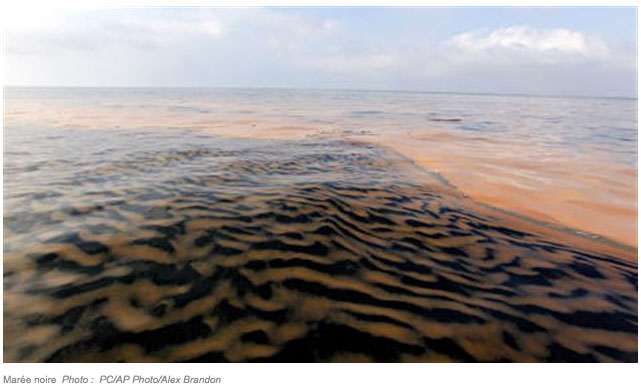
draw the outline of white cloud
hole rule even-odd
[[[158,36],[195,35],[204,35],[214,37],[218,37],[223,33],[224,29],[223,25],[216,19],[206,17],[204,18],[181,20],[148,20],[139,18],[127,21],[125,21],[123,27],[128,28],[136,28],[140,31]]]
[[[361,24],[364,19],[344,18],[336,13],[329,17],[305,11],[251,8],[181,8],[176,10],[156,9],[147,10],[125,9],[60,11],[54,14],[23,14],[15,19],[21,21],[6,26],[5,45],[5,80],[12,84],[141,85],[172,85],[275,86],[455,90],[507,90],[511,92],[556,91],[566,84],[583,94],[600,94],[604,84],[611,82],[613,90],[632,91],[636,69],[636,53],[631,48],[621,48],[599,37],[565,28],[541,29],[530,26],[515,26],[470,31],[437,40],[424,25],[401,33]]]
[[[471,62],[506,63],[510,64],[519,63],[536,63],[543,64],[572,63],[603,60],[608,58],[610,51],[607,46],[600,38],[588,35],[581,32],[560,28],[546,30],[538,29],[528,26],[511,26],[490,31],[486,30],[471,31],[457,35],[443,42],[443,49],[449,59],[455,62]]]
[[[16,21],[5,26],[7,52],[11,54],[27,55],[48,53],[46,55],[67,55],[71,51],[102,50],[113,47],[130,47],[136,49],[156,47],[168,41],[177,41],[199,37],[217,38],[225,32],[225,26],[210,13],[195,13],[167,14],[160,12],[155,13],[112,11],[101,11],[69,10],[61,9],[38,13],[15,13]]]

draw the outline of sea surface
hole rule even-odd
[[[4,215],[3,260],[4,361],[40,362],[199,361],[261,362],[385,361],[637,361],[637,100],[613,99],[318,90],[240,89],[9,88],[4,90]]]

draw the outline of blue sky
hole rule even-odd
[[[311,8],[185,8],[28,10],[10,16],[5,31],[5,84],[16,85],[265,87],[378,89],[636,97],[636,39],[637,17],[635,8],[498,8],[494,7],[418,8]]]

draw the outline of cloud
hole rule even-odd
[[[192,39],[196,37],[216,38],[223,35],[225,28],[222,22],[209,13],[183,12],[174,14],[165,12],[145,12],[137,10],[126,12],[117,10],[97,11],[59,9],[43,13],[21,13],[16,16],[16,21],[5,27],[6,41],[6,49],[9,54],[24,55],[39,55],[45,53],[49,55],[68,55],[70,51],[91,51],[108,49],[117,46],[127,48],[140,49],[158,47],[164,43]]]
[[[438,43],[434,55],[435,67],[429,76],[434,80],[448,80],[443,85],[455,85],[454,89],[483,92],[490,91],[518,93],[603,96],[636,96],[636,52],[628,47],[619,46],[598,36],[565,28],[542,29],[524,25],[517,25],[491,29],[474,30],[455,35]]]
[[[297,65],[303,67],[327,72],[348,73],[369,73],[398,69],[400,59],[395,55],[391,53],[363,53],[361,54],[339,54],[335,55],[327,54],[319,54],[315,56],[301,56],[294,60]]]
[[[255,10],[250,13],[227,13],[227,26],[230,32],[229,37],[234,39],[251,51],[282,62],[286,66],[330,74],[368,74],[372,76],[380,76],[382,72],[395,69],[401,59],[396,51],[389,49],[393,46],[381,45],[368,39],[359,32],[354,32],[341,20],[329,18],[315,18],[305,14],[294,13],[286,14],[263,10]]]
[[[579,32],[563,28],[544,30],[526,26],[511,26],[494,30],[480,30],[463,33],[452,37],[442,43],[443,49],[450,60],[454,62],[474,62],[512,64],[562,64],[605,60],[611,55],[610,50],[602,39]]]
[[[14,84],[242,86],[278,86],[343,88],[482,91],[502,92],[573,93],[597,95],[608,85],[613,94],[635,94],[636,54],[634,48],[616,46],[601,37],[565,28],[542,29],[526,25],[507,26],[493,29],[472,30],[454,35],[440,34],[437,38],[423,23],[403,30],[400,25],[374,26],[367,13],[345,17],[339,12],[327,13],[296,9],[228,8],[180,8],[176,9],[133,9],[65,10],[50,14],[24,13],[19,21],[8,26],[5,37],[5,79]]]
[[[193,18],[186,18],[182,20],[178,19],[171,20],[155,19],[150,20],[141,18],[126,19],[119,24],[121,28],[129,30],[134,29],[141,33],[158,36],[166,37],[177,36],[202,35],[216,37],[222,35],[224,28],[221,22],[214,18],[210,17],[205,17]]]

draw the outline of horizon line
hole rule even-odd
[[[344,88],[301,87],[283,86],[187,86],[161,86],[139,85],[128,86],[80,85],[9,85],[3,84],[3,90],[6,88],[71,88],[86,89],[93,88],[116,89],[239,89],[237,90],[246,89],[302,90],[331,91],[373,92],[400,93],[431,94],[474,95],[491,95],[504,96],[527,97],[571,98],[602,99],[615,99],[638,100],[638,96],[625,96],[605,95],[601,96],[593,95],[576,95],[554,94],[522,93],[500,92],[475,92],[432,90],[389,89]]]

